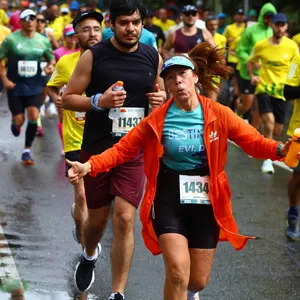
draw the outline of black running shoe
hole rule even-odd
[[[21,131],[21,127],[17,126],[13,123],[11,125],[11,130],[12,134],[16,137],[20,135]]]
[[[125,298],[122,294],[118,293],[117,293],[113,295],[112,295],[107,299],[109,300],[125,300]]]
[[[74,280],[75,284],[79,291],[86,291],[90,288],[94,281],[95,277],[95,271],[94,273],[95,264],[101,252],[101,247],[100,242],[97,247],[98,254],[97,258],[91,261],[88,260],[84,258],[83,253],[81,256],[80,260],[77,264],[75,269]]]

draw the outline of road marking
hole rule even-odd
[[[292,169],[286,165],[285,164],[284,162],[278,161],[273,161],[273,164],[277,166],[290,172],[293,172],[293,169]],[[234,142],[228,139],[228,142],[235,146],[239,148],[242,148],[239,146]]]
[[[1,285],[4,289],[7,286],[11,286],[13,283],[13,287],[17,289],[17,288],[22,289],[24,288],[21,280],[14,260],[7,241],[4,234],[2,227],[0,225],[0,255],[1,259],[0,278]]]

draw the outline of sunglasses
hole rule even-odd
[[[184,15],[188,17],[189,16],[194,16],[194,18],[197,14],[197,12],[193,11],[189,11],[191,12],[185,12]]]
[[[46,23],[46,19],[40,19],[38,18],[36,19],[38,23]]]
[[[26,22],[32,21],[36,20],[36,16],[30,15],[32,16],[27,16],[23,19],[22,20]]]

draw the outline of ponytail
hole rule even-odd
[[[218,76],[223,78],[228,79],[233,70],[231,67],[227,66],[224,54],[225,52],[223,48],[219,48],[213,46],[207,42],[199,44],[192,49],[188,54],[189,58],[193,63],[195,67],[195,72],[199,79],[197,84],[196,84],[198,88],[203,89],[207,91],[218,91],[218,86],[220,85],[220,81],[218,82],[215,77]]]

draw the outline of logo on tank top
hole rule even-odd
[[[198,43],[196,44],[202,43],[202,39],[200,38],[199,38],[196,43]]]
[[[22,48],[22,44],[19,42],[17,45],[17,49],[21,49]]]

